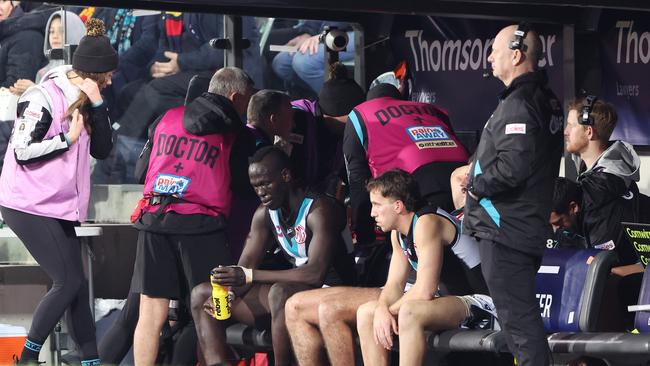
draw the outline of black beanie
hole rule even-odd
[[[331,79],[325,82],[322,87],[318,97],[318,104],[322,113],[326,115],[337,117],[349,114],[353,108],[365,101],[365,94],[363,90],[354,80],[347,77],[347,71],[342,63],[336,63],[332,66]]]
[[[105,29],[104,24],[100,19],[92,18],[86,22],[87,33],[80,41],[73,55],[72,62],[73,69],[89,73],[103,73],[115,70],[118,64],[118,55],[114,48],[111,46],[109,38],[105,36]]]
[[[394,85],[387,83],[380,83],[369,90],[367,94],[366,100],[376,99],[374,98],[388,97],[396,99],[403,99],[399,91]]]

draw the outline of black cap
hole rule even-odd
[[[347,77],[347,72],[344,65],[340,63],[335,63],[332,67],[332,78],[324,83],[318,96],[318,104],[320,109],[323,114],[336,117],[344,116],[350,113],[353,108],[365,101],[365,94],[363,90],[354,80]]]
[[[111,46],[109,38],[104,35],[105,31],[104,23],[100,20],[95,18],[91,18],[86,22],[87,34],[80,41],[73,55],[72,61],[72,65],[75,70],[91,73],[102,73],[111,71],[116,69],[118,64],[118,55],[114,48]]]

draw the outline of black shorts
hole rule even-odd
[[[155,297],[178,299],[199,284],[209,281],[209,273],[216,266],[233,264],[229,247],[226,239],[225,232],[220,230],[208,233],[190,235],[164,234],[143,231],[139,232],[134,272],[131,287],[132,291]]]

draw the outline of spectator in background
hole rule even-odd
[[[135,178],[132,173],[138,156],[144,144],[147,129],[155,119],[169,109],[183,104],[189,81],[196,74],[209,77],[223,65],[223,51],[212,48],[209,44],[210,39],[222,37],[223,29],[223,16],[216,14],[166,12],[158,19],[157,28],[160,35],[157,49],[149,60],[148,67],[150,79],[137,91],[120,119],[113,124],[118,133],[114,155],[104,165],[97,168],[94,177],[108,176],[107,183],[135,183]],[[255,80],[259,80],[259,50],[256,46],[258,37],[253,19],[249,17],[243,17],[243,36],[251,41],[252,46],[244,51],[244,68],[251,70],[250,76]]]
[[[64,44],[77,45],[81,39],[85,34],[85,25],[75,13],[68,11],[65,12],[66,31],[63,30],[63,21],[62,17],[63,11],[60,10],[53,13],[48,20],[45,29],[46,36],[44,40],[43,49],[43,53],[46,58],[52,49],[64,49]],[[21,95],[29,87],[40,82],[47,72],[55,67],[65,64],[65,60],[61,58],[53,59],[49,56],[49,62],[42,68],[38,71],[34,82],[28,79],[20,79],[10,88],[11,92],[17,95]]]
[[[182,105],[189,81],[196,74],[210,76],[223,65],[223,51],[212,48],[208,43],[212,38],[223,37],[223,16],[216,14],[164,12],[158,23],[160,34],[158,48],[149,63],[149,71],[152,79],[135,96],[119,122],[118,134],[135,138],[143,138],[147,128],[157,117],[170,108]],[[244,37],[249,39],[253,45],[244,51],[245,65],[251,65],[259,56],[259,51],[256,47],[256,28],[252,19],[248,17],[243,19]],[[254,81],[257,73],[250,73]]]
[[[3,22],[2,15],[0,15],[0,36],[16,33],[23,29],[37,29],[42,33],[50,16],[58,7],[53,5],[34,2],[23,2],[13,1],[14,6],[18,4],[23,11],[22,15],[18,17],[12,17]],[[1,3],[11,3],[8,1],[4,1]]]
[[[275,56],[272,63],[272,68],[276,75],[287,83],[286,87],[289,91],[297,88],[301,91],[301,95],[312,98],[319,93],[324,82],[326,68],[324,64],[324,45],[320,43],[320,36],[326,26],[335,27],[348,33],[349,41],[345,52],[339,52],[339,60],[344,61],[351,60],[354,56],[354,34],[350,25],[346,23],[323,21],[305,21],[300,23],[295,27],[302,33],[291,40],[285,45],[297,47],[297,52],[282,52]]]
[[[107,97],[112,120],[118,120],[130,103],[137,92],[147,80],[149,74],[147,69],[150,61],[156,51],[159,40],[159,32],[158,23],[161,16],[157,15],[135,16],[133,9],[115,8],[104,8],[86,7],[80,11],[82,19],[97,18],[103,20],[107,27],[107,35],[120,58],[118,68],[114,74],[112,86],[107,90]]]
[[[15,84],[19,79],[25,79],[34,80],[37,72],[45,63],[45,59],[41,47],[43,44],[43,32],[44,26],[38,22],[25,22],[19,27],[11,27],[3,28],[0,34],[0,88],[9,88]],[[0,0],[0,23],[16,21],[15,19],[22,17],[24,12],[17,1]]]

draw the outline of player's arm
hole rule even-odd
[[[248,268],[256,268],[264,258],[266,248],[268,242],[271,238],[270,231],[266,222],[268,218],[266,214],[266,208],[260,205],[255,212],[251,222],[251,228],[247,237],[246,242],[238,263],[238,267],[217,267],[212,270],[213,279],[218,283],[224,286],[233,286],[236,294],[240,294],[246,292],[251,281],[246,281],[246,274],[241,267]]]
[[[391,259],[387,281],[380,295],[375,308],[373,320],[373,329],[375,342],[382,345],[385,349],[391,349],[393,345],[392,339],[392,335],[398,333],[397,321],[397,317],[389,311],[390,304],[397,302],[403,296],[403,292],[408,276],[410,269],[410,265],[405,255],[403,254],[397,238],[397,232],[393,231],[391,235],[391,241],[393,253]]]
[[[438,284],[443,261],[443,249],[445,241],[444,238],[447,222],[443,219],[435,215],[423,215],[417,221],[414,233],[414,240],[417,244],[418,266],[416,281],[412,288],[397,301],[391,304],[389,309],[392,315],[398,315],[400,306],[405,302],[411,300],[431,300],[438,287]]]
[[[238,265],[247,268],[254,268],[258,267],[264,257],[269,241],[273,239],[269,228],[267,212],[266,208],[261,204],[255,211],[251,224],[251,228],[247,237],[245,243],[242,253],[239,258]]]
[[[386,282],[380,294],[377,304],[388,307],[400,299],[404,293],[404,288],[406,284],[410,270],[410,265],[399,244],[396,231],[392,231],[391,236],[392,255],[389,266],[389,270]]]

